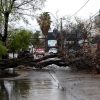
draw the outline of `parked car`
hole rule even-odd
[[[43,55],[44,57],[45,53],[45,50],[42,48],[38,48],[38,50],[37,48],[35,52],[36,56],[39,55]]]
[[[48,52],[50,53],[48,54],[56,54],[58,50],[55,48],[50,48]]]

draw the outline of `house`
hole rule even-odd
[[[95,43],[97,43],[97,49],[100,49],[100,10],[99,13],[96,17],[95,15],[95,28],[96,34],[94,35],[96,35],[94,39]]]
[[[96,31],[96,35],[100,35],[100,10],[99,13],[96,17],[95,15],[95,25]]]
[[[80,48],[79,41],[82,40],[82,34],[81,34],[76,31],[71,31],[69,34],[67,31],[65,41],[64,45],[65,44],[67,49],[72,49],[76,50]]]
[[[58,45],[57,41],[58,42],[57,40],[59,32],[55,29],[54,28],[53,32],[48,32],[48,37],[47,35],[48,43],[48,50],[51,48],[57,48],[57,43]]]

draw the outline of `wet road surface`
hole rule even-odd
[[[0,81],[0,87],[1,85],[0,94],[0,100],[66,100],[66,96],[65,92],[61,90],[58,86],[58,80],[56,81],[53,75],[54,72],[46,70],[42,71],[38,71],[34,70],[36,71],[32,70],[34,71],[29,71],[29,74],[27,76],[20,79],[12,80],[8,80]]]
[[[85,74],[78,72],[71,72],[68,70],[64,68],[57,68],[53,70],[48,70],[48,69],[40,71],[33,70],[28,72],[27,76],[20,78],[19,78],[15,80],[0,80],[0,100],[100,100],[100,76],[98,75],[94,75],[96,76],[86,73]]]

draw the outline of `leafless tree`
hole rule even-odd
[[[12,19],[20,20],[18,19],[23,18],[23,20],[27,22],[27,21],[24,16],[27,15],[28,16],[32,16],[35,14],[33,12],[39,9],[41,9],[41,5],[43,4],[45,0],[0,0],[0,13],[3,18],[4,24],[4,34],[2,35],[1,36],[3,42],[6,42],[8,34],[8,26],[9,20],[14,20]],[[12,17],[13,16],[15,17]]]

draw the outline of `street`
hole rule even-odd
[[[0,94],[3,94],[1,95],[0,96],[0,100],[100,100],[100,76],[98,75],[94,75],[86,73],[78,72],[73,72],[68,68],[60,68],[58,67],[54,68],[50,67],[52,68],[48,68],[41,70],[35,70],[35,69],[28,71],[27,72],[26,76],[20,77],[13,79],[5,79],[4,82],[5,90],[0,89]],[[2,92],[5,91],[7,92]]]

